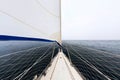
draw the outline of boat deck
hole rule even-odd
[[[63,52],[59,52],[55,58],[53,60],[50,67],[47,69],[45,73],[47,74],[41,76],[34,80],[83,80],[82,76],[78,73],[74,67],[72,66],[71,65],[69,61],[65,55],[64,56]]]

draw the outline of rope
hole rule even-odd
[[[53,13],[43,6],[39,0],[35,0],[37,4],[39,4],[40,7],[44,9],[42,10],[44,10],[51,15],[57,18],[61,17],[59,16],[58,16]]]
[[[106,79],[111,80],[108,76],[105,75],[94,66],[92,64],[88,64],[91,63],[85,59],[72,48],[72,46],[71,45],[71,49],[73,49],[74,53],[75,52],[83,58],[85,60],[83,60],[79,57],[78,56],[72,53],[75,57],[76,56],[76,57],[84,62],[89,66],[95,70],[100,74],[106,78]]]
[[[72,66],[74,66],[74,67],[81,77],[85,80],[86,80],[86,79],[79,70],[72,62],[71,60],[70,53],[68,52],[70,52],[67,47],[67,46],[64,45],[67,51],[69,58],[69,60]]]
[[[42,72],[38,79],[41,78],[43,73],[47,70],[49,66],[52,62],[52,58],[51,56],[51,61],[50,62],[47,66]],[[54,53],[54,48],[53,46],[53,51],[52,56]]]
[[[55,49],[55,45],[53,45],[53,49],[52,53],[51,60],[52,61]],[[55,43],[56,43],[56,42],[55,41]]]
[[[41,61],[47,56],[49,55],[48,53],[45,57],[45,55],[50,48],[51,46],[44,52],[44,53],[41,57],[40,55],[40,59],[39,57],[34,64],[22,73],[12,80],[16,80],[18,77],[19,79],[17,80],[22,80],[21,79],[25,74],[27,74],[28,71],[34,66]],[[19,77],[20,77],[21,78],[19,78]]]
[[[18,54],[16,53],[27,51],[38,48],[42,48],[40,47],[34,47],[36,48],[31,48],[24,50],[22,50],[11,53],[0,56],[0,58],[8,56],[14,54]],[[49,46],[47,45],[43,45],[45,46],[41,46],[44,47]],[[50,43],[49,45],[51,45]]]
[[[25,27],[28,27],[35,31],[39,34],[43,34],[43,35],[47,36],[49,35],[36,28],[30,24],[26,23],[26,22],[21,20],[14,16],[8,13],[1,10],[0,9],[0,13],[2,13],[8,16],[21,23],[25,25],[27,26]]]
[[[67,51],[70,63],[72,63],[71,59],[70,54],[67,47],[65,47]]]

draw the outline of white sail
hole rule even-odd
[[[25,37],[42,38],[54,40],[60,41],[60,0],[0,0],[0,35],[6,35],[21,36]]]

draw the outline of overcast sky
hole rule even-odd
[[[95,39],[100,40],[98,39],[106,40],[113,39],[117,40],[120,39],[120,0],[62,0],[62,38],[65,39],[80,39],[84,40],[88,39],[93,40]]]

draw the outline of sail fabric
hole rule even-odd
[[[17,36],[28,37],[39,38],[43,38],[53,40],[60,41],[60,0],[0,0],[0,35],[8,35]]]

